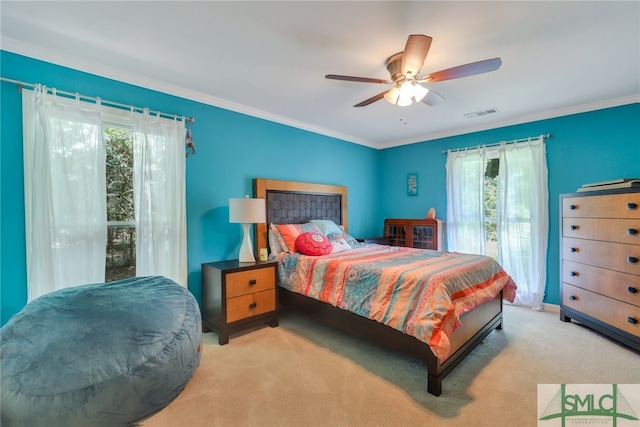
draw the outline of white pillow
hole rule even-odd
[[[282,247],[278,239],[273,230],[269,226],[268,233],[268,240],[270,252],[271,256],[276,256],[283,251]]]
[[[335,222],[331,220],[319,219],[313,219],[309,221],[317,225],[325,236],[328,236],[332,234],[345,234],[344,230],[339,227]]]
[[[336,234],[334,234],[328,238],[331,242],[332,246],[332,250],[331,254],[334,254],[346,251],[352,249],[351,247],[343,237],[339,237],[338,238]]]

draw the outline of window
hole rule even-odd
[[[95,103],[81,101],[79,95],[60,94],[37,84],[32,91],[23,91],[23,116],[26,248],[27,252],[27,301],[54,290],[129,276],[165,276],[183,286],[187,285],[185,182],[185,119],[161,117],[145,109],[141,112],[106,106],[97,98]],[[115,269],[106,267],[107,259]],[[114,272],[126,267],[127,272]]]
[[[106,262],[105,267],[105,280],[108,282],[136,276],[136,239],[133,186],[133,143],[131,130],[117,127],[106,127],[104,140],[106,155],[107,234]]]
[[[518,285],[516,303],[530,306],[541,310],[545,287],[548,226],[548,203],[547,172],[544,136],[540,138],[498,143],[491,147],[482,146],[448,152],[446,164],[447,212],[447,238],[448,250],[489,255],[497,259]]]

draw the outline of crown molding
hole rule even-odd
[[[424,142],[498,128],[576,114],[640,102],[640,94],[633,95],[553,110],[537,114],[525,115],[509,120],[488,124],[430,133],[420,137],[377,143],[278,115],[269,112],[208,95],[188,89],[117,69],[96,64],[71,55],[66,55],[9,38],[3,36],[0,40],[0,48],[6,51],[106,78],[153,90],[227,110],[273,122],[348,142],[380,150],[400,146]]]
[[[178,86],[152,79],[136,74],[124,72],[115,68],[96,64],[71,55],[67,55],[4,37],[0,39],[0,45],[3,50],[35,59],[125,83],[149,89],[231,111],[300,129],[372,148],[376,148],[375,144],[367,140],[278,115],[272,113],[205,94]]]
[[[489,124],[431,133],[422,137],[392,141],[377,145],[378,149],[390,148],[417,143],[430,141],[443,138],[458,136],[466,134],[488,130],[538,121],[576,114],[594,111],[602,109],[637,103],[640,103],[640,94],[636,94],[627,96],[600,101],[548,111],[536,114],[525,115],[512,119]]]

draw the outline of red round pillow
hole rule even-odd
[[[295,243],[296,250],[303,254],[313,256],[327,255],[331,253],[332,249],[331,241],[325,236],[316,232],[304,232],[297,237]]]

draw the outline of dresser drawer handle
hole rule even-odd
[[[638,264],[639,261],[637,257],[629,256],[627,259],[628,262],[634,264]]]
[[[631,324],[636,325],[638,324],[638,319],[637,319],[633,317],[629,316],[628,318],[627,316],[627,322]]]
[[[638,229],[630,228],[628,229],[627,230],[627,234],[632,235],[637,235],[638,233]]]
[[[579,226],[575,225],[571,225],[570,228],[572,230],[578,230],[579,228]]]
[[[569,209],[571,210],[575,210],[579,208],[577,207],[579,206],[573,204],[569,205]]]
[[[579,272],[573,271],[571,271],[570,274],[570,276],[574,277],[579,276]]]
[[[571,246],[570,251],[576,253],[574,252],[579,252],[579,248],[575,247],[572,247]]]
[[[636,294],[638,293],[638,289],[636,287],[632,286],[627,286],[627,291],[632,294]]]
[[[253,309],[257,307],[257,303],[255,302],[254,302],[249,305],[249,309]]]
[[[639,204],[630,202],[631,203],[627,203],[627,206],[626,204],[628,210],[637,210]]]
[[[256,279],[252,279],[250,280],[249,281],[249,286],[253,286],[256,285],[257,281]]]
[[[578,297],[574,295],[571,295],[567,298],[572,301],[578,300]]]

